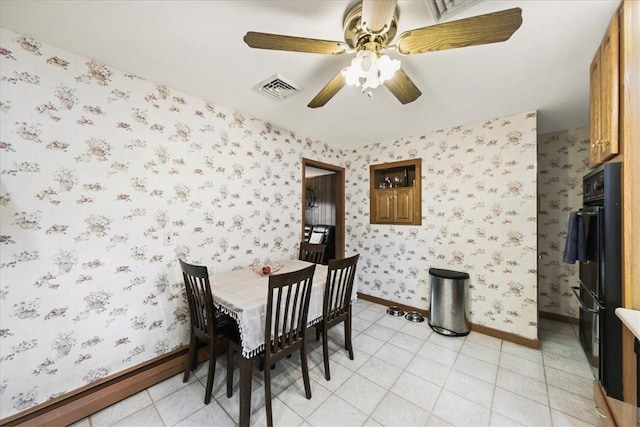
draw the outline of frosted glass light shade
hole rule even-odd
[[[360,50],[353,59],[350,66],[343,69],[342,74],[345,78],[347,84],[354,86],[361,87],[363,91],[376,88],[385,81],[393,77],[394,73],[400,68],[400,61],[392,59],[386,55],[378,55],[376,52],[368,50]]]

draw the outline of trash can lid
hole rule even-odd
[[[463,279],[469,279],[469,273],[454,271],[445,269],[429,268],[429,274],[438,277],[442,278],[458,280]]]

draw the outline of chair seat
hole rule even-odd
[[[218,331],[219,335],[222,335],[229,340],[239,345],[241,342],[241,337],[237,322],[233,318],[229,317],[227,321],[222,325],[218,325]]]
[[[216,315],[216,325],[219,327],[223,326],[228,323],[230,322],[235,323],[234,319],[229,316],[229,315],[219,312],[217,312]]]

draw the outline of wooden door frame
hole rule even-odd
[[[302,222],[301,227],[301,237],[304,236],[306,197],[305,185],[306,181],[306,167],[309,166],[334,172],[336,180],[335,184],[335,198],[336,202],[335,209],[335,254],[336,258],[345,258],[345,189],[346,185],[345,168],[302,157],[302,175],[301,192],[302,196],[301,213]]]

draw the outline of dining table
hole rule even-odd
[[[262,272],[262,265],[255,264],[247,267],[233,269],[229,271],[211,274],[210,277],[215,307],[237,321],[241,339],[242,354],[240,366],[239,401],[239,426],[249,426],[251,410],[251,389],[254,358],[264,350],[265,323],[269,275]],[[317,263],[313,278],[307,326],[312,326],[322,320],[323,310],[323,298],[328,266]],[[300,270],[313,263],[295,259],[289,259],[270,263],[271,274],[280,274]]]

